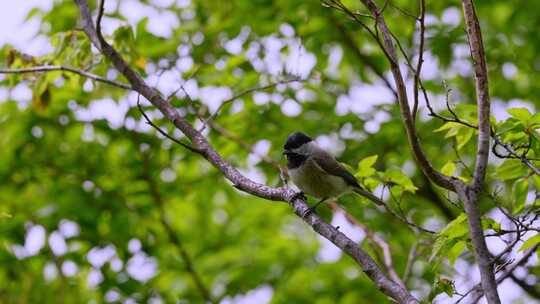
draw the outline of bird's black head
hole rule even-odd
[[[290,150],[295,149],[303,145],[304,144],[312,141],[312,139],[304,133],[300,132],[296,132],[287,137],[284,147],[285,150]]]

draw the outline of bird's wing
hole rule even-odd
[[[357,179],[343,166],[330,154],[325,151],[321,149],[316,149],[312,154],[310,158],[315,162],[315,164],[327,173],[331,175],[342,177],[348,185],[355,187],[359,187]]]

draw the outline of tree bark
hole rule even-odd
[[[484,184],[486,170],[488,165],[490,134],[490,104],[487,69],[483,44],[480,26],[472,0],[462,0],[465,22],[474,69],[476,91],[477,97],[478,121],[478,137],[476,161],[473,176],[473,180],[471,185],[457,190],[460,198],[463,202],[468,217],[469,229],[474,249],[475,257],[479,267],[481,278],[482,287],[488,303],[491,304],[500,304],[493,266],[483,233],[481,222],[481,215],[478,207],[481,190]]]

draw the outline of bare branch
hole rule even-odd
[[[211,121],[217,117],[222,109],[227,105],[236,100],[248,94],[259,91],[263,91],[274,87],[281,84],[287,84],[293,82],[299,82],[304,80],[294,76],[294,78],[282,80],[266,85],[247,89],[235,95],[230,98],[223,101],[214,113],[210,115],[207,119],[203,120],[203,127],[202,131],[209,123]],[[187,92],[182,88],[187,96]]]
[[[362,3],[368,8],[372,15],[377,21],[378,28],[382,34],[383,40],[381,47],[387,58],[390,63],[391,71],[395,81],[398,94],[398,99],[401,117],[405,126],[406,131],[409,143],[418,164],[424,174],[441,187],[451,190],[455,189],[456,184],[462,183],[459,180],[452,178],[441,173],[434,169],[421,147],[409,106],[406,89],[403,77],[400,70],[392,35],[383,17],[375,3],[371,0],[362,0]]]
[[[391,6],[398,11],[404,15],[413,19],[416,21],[419,21],[420,19],[420,18],[411,13],[404,9],[392,3],[390,3],[390,7]]]
[[[484,183],[490,147],[490,103],[487,70],[481,31],[474,5],[472,0],[462,0],[464,14],[470,50],[474,68],[477,99],[478,117],[478,139],[476,156],[476,160],[471,187],[461,192],[460,196],[464,202],[464,206],[467,212],[471,238],[474,246],[476,259],[480,270],[482,286],[486,296],[487,302],[491,304],[496,304],[500,303],[493,267],[483,234],[478,205],[479,195]]]
[[[491,257],[486,244],[481,221],[481,214],[478,206],[479,194],[478,192],[474,192],[470,186],[466,185],[461,185],[456,188],[456,191],[463,203],[466,214],[469,227],[469,233],[473,244],[475,259],[478,265],[480,271],[482,286],[490,296],[487,303],[500,303],[497,290]]]
[[[517,267],[524,265],[535,252],[539,246],[537,245],[525,251],[520,260],[516,262],[511,266],[501,275],[497,278],[496,283],[497,285],[501,283],[510,276]],[[463,297],[467,296],[468,294],[473,293],[474,298],[470,303],[478,303],[484,294],[484,291],[480,284],[478,284],[470,290],[466,293],[465,293]]]
[[[502,147],[508,152],[511,157],[516,158],[518,159],[530,169],[537,175],[540,176],[540,169],[538,168],[523,154],[518,153],[511,145],[503,142],[495,135],[491,136],[493,137],[494,143],[492,151],[493,151],[495,155],[501,158],[507,158],[509,157],[502,156],[497,153],[496,149],[497,145]]]
[[[195,153],[202,153],[199,150],[171,136],[165,131],[163,130],[152,122],[152,121],[145,112],[142,107],[140,103],[140,95],[139,93],[137,100],[137,106],[140,112],[145,119],[147,124],[153,127],[154,128],[161,134],[172,141]]]
[[[388,58],[391,57],[386,53],[386,49],[384,48],[382,43],[379,37],[378,28],[379,27],[375,26],[375,32],[361,20],[359,19],[357,14],[349,9],[339,0],[322,0],[321,2],[329,7],[333,8],[342,12],[348,15],[370,34],[374,39]],[[375,21],[377,26],[377,18],[372,17]]]
[[[403,281],[406,285],[411,275],[413,266],[418,256],[418,252],[417,251],[419,243],[417,240],[411,247],[408,256],[406,267],[403,276]]]
[[[94,28],[91,15],[86,0],[74,0],[78,5],[81,14],[83,29],[94,45],[111,61],[118,71],[124,75],[135,90],[141,94],[162,112],[164,116],[189,138],[198,152],[202,156],[221,172],[237,189],[265,199],[277,201],[286,201],[290,203],[295,213],[307,223],[318,233],[332,242],[355,260],[382,292],[401,303],[420,303],[408,291],[388,278],[368,254],[364,251],[353,241],[334,227],[324,221],[313,212],[308,212],[309,207],[304,200],[300,199],[292,189],[286,188],[274,188],[254,182],[244,176],[219,155],[202,134],[195,129],[191,124],[182,117],[178,111],[163,98],[157,90],[148,86],[140,76],[124,61],[119,53],[110,45],[106,42],[99,31],[100,27],[99,22],[103,13],[103,0],[100,2],[96,28]]]
[[[419,101],[419,85],[422,66],[424,59],[423,60],[425,37],[425,0],[420,0],[420,15],[419,19],[420,29],[420,38],[418,54],[418,60],[415,73],[414,74],[414,104],[412,113],[413,121],[416,119]]]
[[[480,189],[484,181],[489,153],[490,127],[490,102],[488,82],[488,77],[480,26],[472,0],[464,0],[462,1],[466,25],[466,27],[471,55],[473,62],[475,78],[478,110],[478,132],[479,130],[477,153],[476,163],[473,180],[473,188]]]
[[[481,56],[482,64],[477,69],[477,86],[479,93],[479,110],[480,132],[476,167],[472,186],[469,186],[455,178],[446,176],[434,169],[421,148],[418,136],[414,125],[414,121],[409,108],[404,80],[399,68],[397,56],[393,41],[394,37],[388,28],[382,14],[373,0],[360,0],[376,19],[376,25],[382,34],[383,40],[383,50],[387,57],[393,74],[397,89],[401,115],[407,132],[408,139],[418,164],[426,176],[439,185],[449,190],[456,191],[463,202],[468,216],[469,229],[475,250],[475,256],[481,272],[482,282],[487,294],[489,303],[499,303],[492,265],[489,256],[482,229],[479,210],[477,204],[481,187],[484,179],[489,147],[490,128],[489,123],[489,96],[487,92],[487,76],[478,22],[473,11],[475,29],[473,30],[474,44],[473,58]],[[404,55],[410,68],[414,71],[404,51],[397,40],[401,51]],[[472,10],[473,10],[471,1],[463,0],[465,8],[468,1]],[[417,84],[421,84],[419,77]]]
[[[0,74],[14,74],[33,73],[40,72],[61,71],[73,73],[101,82],[115,86],[124,89],[130,90],[133,89],[129,85],[102,77],[82,70],[70,67],[64,66],[33,66],[35,67],[12,69],[4,68],[0,68]]]

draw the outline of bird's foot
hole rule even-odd
[[[307,197],[305,196],[304,192],[300,191],[301,192],[296,192],[292,197],[290,201],[292,202],[293,201],[296,199],[300,199],[306,201],[307,201]]]
[[[316,211],[316,209],[317,205],[310,207],[302,214],[302,218],[305,218]]]
[[[323,198],[313,206],[307,209],[302,216],[304,218],[310,214],[314,212],[315,212],[316,208],[322,203],[327,200],[327,198]]]

